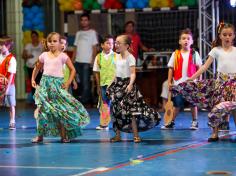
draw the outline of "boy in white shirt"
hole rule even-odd
[[[173,85],[177,85],[185,81],[191,77],[197,70],[202,64],[201,57],[200,59],[199,53],[190,48],[193,43],[193,40],[191,30],[189,29],[185,29],[180,32],[179,39],[180,50],[175,50],[177,51],[173,52],[168,64],[169,69],[168,76],[168,86],[170,90],[172,86]],[[173,128],[175,124],[174,122],[181,108],[183,108],[190,105],[191,106],[192,118],[192,124],[190,128],[195,130],[198,129],[197,115],[198,111],[196,106],[192,106],[180,95],[173,97],[174,111],[174,115],[172,120],[169,124],[165,124],[162,128],[163,129],[169,129]]]
[[[9,107],[9,112],[10,118],[9,129],[14,130],[15,128],[15,108],[16,104],[15,93],[15,84],[16,64],[16,60],[14,56],[10,52],[11,49],[13,45],[13,42],[11,38],[7,37],[3,37],[1,38],[0,39],[0,55],[2,55],[2,57],[0,57],[0,72],[1,78],[6,79],[7,79],[7,83],[5,89],[5,91],[2,96],[1,94],[0,96],[2,100],[1,104],[4,106]]]

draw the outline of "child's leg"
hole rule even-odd
[[[166,98],[162,98],[162,106],[161,110],[164,111],[165,111],[165,107],[168,100]]]
[[[61,137],[61,142],[64,143],[68,143],[71,141],[67,138],[66,133],[66,131],[64,126],[60,123],[59,122],[57,126]]]
[[[115,133],[117,134],[112,138],[109,140],[112,142],[120,142],[121,140],[121,135],[120,130],[116,129]]]
[[[9,88],[9,92],[7,93],[10,93],[6,95],[5,100],[6,105],[9,107],[9,114],[10,118],[9,129],[15,129],[15,108],[16,104],[15,91],[15,86],[13,85],[12,84]]]
[[[185,104],[185,100],[184,99],[181,95],[177,95],[179,96],[173,97],[174,112],[173,119],[172,121],[175,121],[176,118],[179,113],[179,112],[181,108],[184,108]]]
[[[172,121],[176,121],[175,120],[180,111],[180,108],[178,107],[174,107],[174,112]]]
[[[16,129],[15,124],[15,106],[10,106],[9,109],[9,114],[10,118],[9,129],[12,130]]]
[[[198,109],[196,105],[195,107],[193,107],[191,108],[192,118],[193,121],[197,121],[198,119]]]
[[[219,140],[218,133],[220,124],[223,122],[224,117],[228,115],[229,111],[232,109],[234,109],[235,105],[233,102],[224,102],[217,104],[211,111],[208,115],[209,119],[209,125],[214,127],[212,128],[213,132],[211,136],[208,140],[210,142],[218,141]]]
[[[61,130],[60,128],[61,132],[60,132],[62,140],[60,141],[63,143],[67,143],[71,142],[69,138],[68,140],[68,137],[67,137],[65,128],[62,124],[61,126]]]
[[[33,143],[39,143],[43,141],[43,136],[38,136],[34,137],[31,141]],[[37,107],[34,112],[34,116],[36,120],[37,123],[38,120],[39,108]]]
[[[198,109],[195,105],[195,107],[191,107],[192,119],[192,123],[190,129],[195,130],[199,129],[198,128],[198,121],[197,123],[198,117]]]
[[[132,116],[132,127],[134,138],[134,142],[136,143],[141,142],[141,140],[138,133],[137,125],[136,120],[136,116]]]
[[[33,143],[39,143],[43,141],[43,136],[38,136],[34,137],[31,141]]]
[[[230,115],[226,115],[222,117],[223,121],[220,125],[219,127],[219,131],[229,131],[229,127],[230,129],[229,124]]]
[[[15,125],[15,106],[11,106],[9,109],[10,121],[10,123],[14,123]]]
[[[212,134],[210,138],[208,138],[208,142],[214,142],[219,140],[218,133],[218,127],[213,127],[212,130]]]
[[[100,125],[95,128],[98,130],[104,130],[102,129],[107,130],[109,129],[108,125],[109,127],[109,121],[108,118],[107,120],[108,116],[104,118],[106,119],[101,119],[102,117],[100,113],[100,124]],[[106,92],[107,86],[102,86],[100,87],[101,91],[101,95],[102,101],[101,103],[103,103],[107,104],[108,108],[110,108],[109,105],[110,107],[110,102],[107,96],[106,97]],[[103,112],[99,112],[101,113]]]

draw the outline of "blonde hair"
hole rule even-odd
[[[50,42],[53,36],[56,35],[57,35],[59,39],[58,38],[60,44],[61,42],[61,35],[59,33],[55,32],[50,32],[52,33],[49,33],[46,39],[47,40],[42,41],[43,47],[44,45],[44,50],[47,51],[49,51],[48,44],[48,42]]]
[[[49,33],[46,39],[47,42],[51,40],[51,39],[54,35],[58,35],[59,39],[59,43],[61,39],[61,38],[60,34],[56,32],[53,32]]]
[[[121,37],[123,39],[124,43],[128,45],[128,51],[131,52],[132,52],[132,48],[130,47],[132,43],[132,41],[129,35],[123,34],[116,37]]]

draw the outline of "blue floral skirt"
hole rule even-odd
[[[37,130],[38,136],[50,136],[48,135],[56,136],[60,136],[60,126],[63,126],[65,128],[66,138],[71,139],[81,135],[81,128],[87,125],[90,120],[89,115],[83,105],[64,89],[62,87],[63,82],[63,78],[54,77],[50,76],[43,75],[39,85],[36,89],[36,91],[34,95],[35,103],[38,109],[38,115],[36,119],[37,123]]]

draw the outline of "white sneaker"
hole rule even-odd
[[[11,130],[15,130],[16,129],[15,124],[16,123],[10,123],[9,126],[10,131]]]
[[[199,129],[198,128],[198,122],[196,121],[192,121],[192,123],[190,129],[195,130]]]
[[[99,126],[96,127],[96,130],[109,130],[109,129],[108,125],[107,127],[103,127],[99,125]]]
[[[105,127],[102,129],[106,130],[109,130],[109,126]]]

